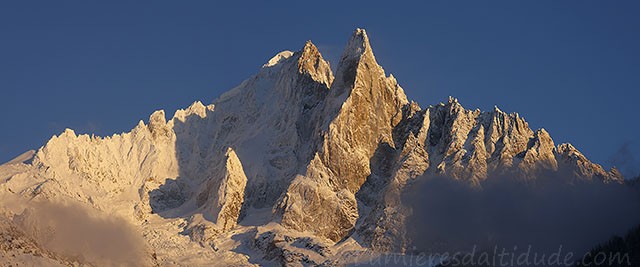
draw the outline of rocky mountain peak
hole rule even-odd
[[[335,95],[341,95],[347,90],[352,88],[358,74],[364,76],[377,77],[384,74],[383,70],[377,63],[366,33],[363,29],[356,29],[347,44],[342,54],[337,68],[336,77]]]
[[[403,107],[409,104],[403,90],[393,77],[387,77],[375,59],[365,31],[357,28],[344,50],[336,74],[336,79],[332,84],[321,112],[324,120],[316,153],[306,168],[306,173],[295,178],[277,208],[282,215],[282,224],[295,229],[311,231],[334,241],[339,240],[354,228],[357,218],[357,204],[355,194],[371,174],[372,170],[370,159],[382,147],[393,146],[393,128],[402,120]],[[332,220],[319,225],[313,213],[332,218]]]
[[[258,72],[208,105],[197,101],[168,120],[162,110],[152,113],[147,126],[141,122],[131,132],[98,139],[66,130],[38,150],[33,161],[18,160],[9,166],[0,166],[0,194],[9,193],[30,199],[37,198],[74,201],[93,208],[96,212],[118,215],[140,228],[152,248],[157,252],[159,265],[175,265],[174,258],[212,260],[221,255],[240,266],[272,261],[334,266],[342,264],[330,261],[346,247],[404,252],[408,243],[403,226],[411,207],[403,206],[403,194],[414,184],[434,176],[442,176],[477,185],[497,175],[514,174],[535,178],[535,172],[564,170],[580,178],[619,182],[622,178],[617,170],[606,171],[569,144],[556,145],[546,129],[533,130],[518,113],[506,113],[497,108],[484,112],[464,108],[455,97],[424,109],[408,98],[393,75],[388,76],[377,62],[365,29],[356,29],[346,45],[334,77],[329,64],[310,40],[298,52],[283,51],[271,58]],[[238,257],[238,253],[253,253],[250,257]],[[187,261],[185,265],[204,265]]]
[[[323,82],[328,86],[330,86],[334,79],[333,74],[331,70],[330,65],[322,56],[320,52],[316,46],[309,40],[305,44],[301,51],[297,53],[300,54],[297,62],[298,70],[301,73],[310,75],[314,80]]]
[[[359,58],[366,54],[373,54],[370,44],[369,39],[365,30],[358,28],[353,33],[345,48],[344,52],[341,58],[343,59]]]

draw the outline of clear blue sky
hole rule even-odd
[[[393,2],[299,1],[278,4],[263,2],[226,1],[223,5],[210,1],[102,1],[3,1],[0,6],[0,109],[3,119],[0,135],[0,161],[5,161],[29,149],[37,149],[50,137],[68,127],[83,133],[92,132],[102,136],[129,130],[156,109],[164,109],[170,114],[196,100],[209,102],[257,71],[262,64],[280,50],[299,50],[310,38],[334,64],[355,27],[366,28],[379,63],[397,78],[409,97],[424,106],[444,101],[450,95],[458,98],[465,107],[489,110],[495,105],[508,112],[519,112],[534,128],[545,127],[558,143],[571,142],[596,162],[609,166],[613,157],[623,148],[632,155],[640,153],[640,142],[637,104],[640,94],[640,1],[440,1],[415,4]],[[628,165],[629,172],[640,171],[636,166]]]

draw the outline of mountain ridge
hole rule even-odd
[[[249,252],[239,260],[244,264],[256,264],[274,254],[282,262],[340,263],[339,254],[349,249],[405,252],[412,242],[403,225],[412,210],[401,202],[406,187],[425,176],[446,176],[480,187],[483,180],[496,175],[511,175],[525,180],[543,171],[565,171],[577,180],[590,180],[624,184],[624,179],[615,169],[608,171],[590,161],[570,144],[556,145],[545,129],[532,130],[518,113],[504,113],[496,107],[493,111],[467,110],[455,98],[423,109],[409,100],[393,75],[388,76],[376,60],[365,30],[356,29],[347,44],[334,73],[315,45],[309,40],[298,52],[282,51],[272,58],[254,75],[207,105],[197,101],[168,120],[163,110],[153,112],[146,125],[142,120],[131,132],[105,137],[78,135],[69,129],[51,139],[35,153],[30,162],[25,159],[2,167],[0,191],[34,199],[78,202],[99,212],[121,217],[138,226],[161,264],[171,264],[176,256],[205,255],[206,260],[218,257],[233,258],[238,247],[264,255],[256,256]],[[184,254],[178,251],[193,244],[200,247]],[[231,240],[245,238],[233,247]],[[308,249],[297,249],[302,242]]]

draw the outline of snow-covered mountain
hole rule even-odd
[[[545,129],[532,130],[524,119],[516,113],[506,113],[497,108],[487,111],[465,109],[455,98],[424,108],[408,99],[393,75],[388,76],[377,62],[365,31],[358,28],[350,38],[334,74],[314,44],[309,41],[297,52],[283,51],[271,59],[254,75],[207,105],[197,102],[183,110],[178,110],[168,121],[164,111],[154,111],[147,123],[141,121],[131,132],[105,137],[78,135],[69,129],[51,139],[42,147],[0,167],[0,193],[4,199],[16,197],[31,204],[21,205],[5,204],[0,227],[9,230],[34,249],[21,251],[0,244],[0,260],[37,258],[63,265],[85,261],[100,265],[105,258],[69,259],[47,247],[47,240],[28,233],[47,231],[47,226],[30,231],[24,213],[43,202],[53,202],[66,208],[82,209],[92,216],[122,218],[141,238],[143,260],[135,264],[193,266],[211,264],[248,265],[254,264],[333,265],[348,263],[351,257],[366,250],[405,252],[412,242],[404,223],[412,208],[402,202],[405,191],[418,179],[431,176],[445,176],[480,187],[486,178],[508,175],[524,180],[534,179],[539,172],[565,172],[577,180],[594,180],[622,184],[624,180],[615,169],[608,171],[590,161],[570,144],[556,145]]]

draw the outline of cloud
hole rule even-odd
[[[481,184],[481,188],[473,187],[448,177],[421,177],[419,182],[412,187],[403,201],[413,208],[413,215],[408,218],[408,234],[417,250],[434,253],[471,251],[475,245],[479,250],[489,250],[497,246],[512,249],[515,245],[523,249],[531,245],[534,252],[547,253],[557,251],[561,245],[563,250],[579,255],[584,253],[599,243],[607,240],[614,234],[622,234],[640,222],[640,195],[629,186],[591,181],[577,181],[569,178],[561,172],[541,174],[530,181],[519,181],[506,177],[490,177]]]
[[[144,241],[131,225],[122,219],[116,217],[94,216],[81,206],[40,201],[36,202],[29,202],[20,198],[8,198],[4,195],[2,206],[5,210],[22,210],[13,217],[13,223],[43,248],[57,255],[62,255],[67,258],[78,259],[82,262],[100,266],[145,266],[150,265],[151,260]]]

